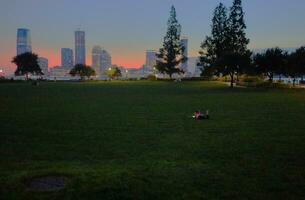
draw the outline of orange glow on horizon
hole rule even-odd
[[[132,53],[134,54],[116,55],[112,55],[112,63],[119,66],[122,66],[126,68],[140,68],[145,62],[145,57],[144,53]],[[44,57],[48,59],[49,63],[49,68],[52,68],[56,66],[60,66],[61,64],[61,59],[60,50],[54,50],[38,49],[34,49],[34,53],[38,54],[39,57]],[[4,66],[9,69],[11,70],[15,70],[16,66],[12,63],[11,62],[12,58],[15,56],[15,52],[12,48],[12,50],[0,55],[0,66]],[[86,61],[87,65],[92,65],[92,59],[90,53],[87,52]]]

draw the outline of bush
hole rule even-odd
[[[263,79],[257,76],[242,76],[240,79],[241,82],[254,83],[264,82],[263,81]]]
[[[147,80],[153,81],[157,80],[157,77],[154,75],[151,74],[147,76]]]

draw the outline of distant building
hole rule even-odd
[[[184,48],[183,55],[186,57],[188,57],[188,38],[186,37],[182,37],[181,42],[181,43]],[[183,69],[187,74],[188,72],[188,63],[187,61],[182,63],[181,64],[182,71]]]
[[[102,49],[101,60],[101,73],[105,73],[108,68],[112,66],[112,58],[111,56],[106,50]]]
[[[65,67],[69,67],[72,68],[74,66],[73,57],[73,50],[69,48],[62,48],[61,51],[61,65]]]
[[[69,73],[70,73],[71,68],[69,67],[60,66],[56,66],[56,67],[50,69],[50,75],[51,77],[55,77],[59,78],[60,77],[71,77]]]
[[[30,31],[29,29],[19,28],[17,31],[17,55],[19,55],[28,52],[32,52],[31,40]]]
[[[146,61],[145,65],[148,66],[150,66],[152,69],[156,64],[156,51],[154,50],[147,50],[146,53]]]
[[[85,38],[85,32],[83,31],[77,30],[79,31],[75,31],[75,64],[86,64],[86,55]]]
[[[108,70],[108,68],[112,66],[112,59],[110,54],[105,50],[100,47],[100,46],[97,45],[93,47],[92,52],[92,66],[95,70],[98,76],[107,74],[106,73],[106,70]]]
[[[100,46],[94,46],[92,50],[92,66],[98,76],[101,74],[101,70],[102,58],[102,50]]]
[[[199,61],[199,57],[189,57],[188,62],[188,71],[191,75],[193,77],[200,77],[201,73],[201,68],[203,67],[199,66],[198,65]]]
[[[44,75],[48,75],[49,71],[48,66],[48,59],[43,57],[39,57],[38,59],[38,63]]]

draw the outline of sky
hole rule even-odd
[[[113,0],[0,0],[0,65],[7,71],[12,71],[16,68],[10,61],[16,53],[16,36],[17,28],[27,28],[31,30],[32,50],[40,56],[48,58],[50,67],[60,65],[60,49],[64,47],[74,49],[74,31],[80,28],[86,32],[86,42],[87,64],[91,65],[91,50],[94,45],[99,45],[111,53],[114,64],[127,67],[139,67],[145,63],[145,51],[152,49],[158,50],[162,45],[162,40],[166,32],[168,18],[171,5],[176,7],[178,20],[182,26],[182,35],[189,37],[189,56],[197,56],[200,49],[200,44],[211,31],[211,20],[214,8],[222,1],[227,7],[231,6],[233,0]],[[305,45],[305,0],[243,0],[247,28],[246,33],[250,41],[249,48],[254,49],[274,47],[291,48]]]

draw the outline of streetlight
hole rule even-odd
[[[128,70],[126,68],[126,74],[125,72],[126,76],[126,80],[128,77]]]

